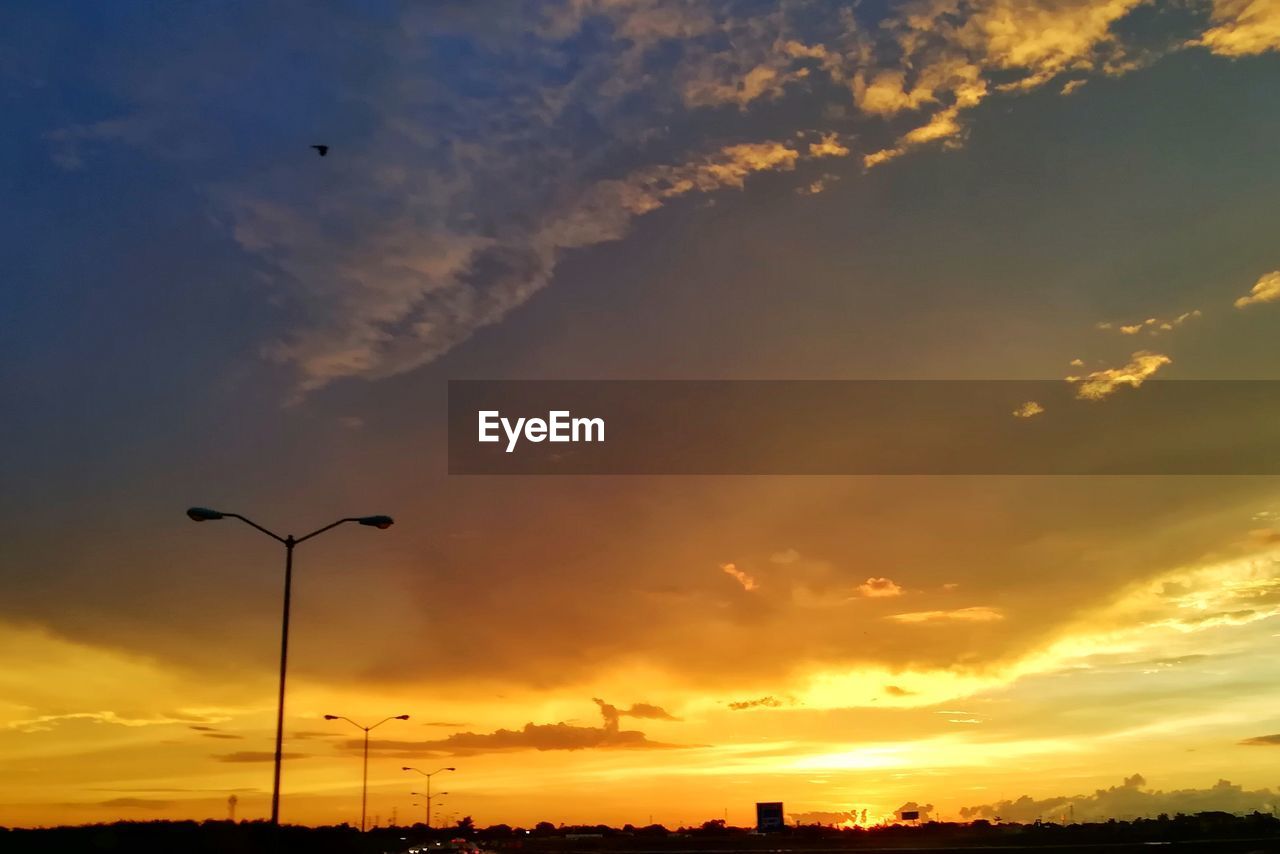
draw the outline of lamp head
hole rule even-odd
[[[443,770],[451,771],[455,771],[458,770],[454,767],[448,767]]]
[[[408,766],[403,766],[401,771],[405,771],[414,770],[414,769]]]
[[[403,720],[407,720],[411,717],[407,714],[403,714],[403,715],[396,716],[395,719]]]
[[[192,520],[198,522],[216,520],[224,518],[224,514],[218,511],[202,507],[191,507],[186,512],[187,516]]]
[[[339,716],[327,714],[323,716],[325,720],[335,720],[339,719]]]
[[[392,517],[384,515],[371,515],[373,516],[360,517],[355,520],[360,524],[384,530],[390,527],[395,523]]]

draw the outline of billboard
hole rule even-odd
[[[764,832],[781,830],[785,827],[785,823],[782,802],[760,802],[756,804],[757,822],[757,832]]]
[[[920,817],[920,812],[917,810],[905,810],[900,813],[901,821],[918,821]]]

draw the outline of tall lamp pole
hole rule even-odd
[[[198,522],[235,518],[258,530],[285,546],[286,554],[279,685],[274,761],[271,824],[279,826],[279,803],[282,751],[282,738],[287,660],[293,550],[296,545],[347,522],[355,522],[363,526],[387,529],[394,523],[390,516],[380,515],[343,518],[299,538],[289,535],[282,537],[240,514],[218,511],[201,507],[191,507],[185,512],[191,520]]]
[[[431,793],[431,779],[434,775],[444,771],[456,771],[456,767],[445,767],[429,773],[415,767],[406,766],[401,768],[404,771],[414,771],[426,777],[427,779],[427,793],[421,795],[427,799],[427,827],[430,828],[431,824],[431,809],[430,805],[432,796]],[[421,794],[423,793],[412,793],[415,794]]]
[[[367,779],[369,740],[369,732],[382,724],[392,720],[408,720],[410,716],[406,714],[385,718],[377,723],[366,727],[344,716],[325,714],[324,719],[329,720],[342,720],[346,721],[364,732],[362,792],[361,832],[365,833],[367,808]]]

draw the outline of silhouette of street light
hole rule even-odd
[[[426,826],[429,830],[431,826],[432,804],[435,799],[439,799],[449,794],[447,791],[432,794],[411,791],[410,794],[422,797],[426,800]]]
[[[207,508],[193,507],[186,510],[188,517],[194,521],[199,521],[218,520],[223,518],[224,514]]]
[[[427,821],[427,828],[431,827],[430,809],[432,777],[437,774],[443,771],[456,771],[456,767],[444,767],[429,773],[415,767],[403,766],[402,771],[414,771],[426,777],[427,779],[427,792],[422,796],[426,798],[428,802]],[[420,793],[411,793],[414,794],[422,794]]]
[[[369,731],[391,720],[408,720],[410,716],[406,714],[385,718],[377,723],[366,727],[344,716],[325,714],[324,720],[345,720],[364,732],[363,774],[362,781],[362,800],[361,833],[365,832],[367,797],[367,776],[369,741]]]
[[[235,518],[245,523],[284,545],[286,551],[279,686],[278,695],[276,736],[275,740],[271,824],[279,826],[279,804],[282,755],[283,719],[286,678],[293,550],[296,545],[347,522],[355,522],[361,525],[385,530],[393,524],[392,517],[381,515],[343,518],[296,539],[292,534],[282,537],[240,514],[218,511],[203,507],[190,507],[185,513],[192,521],[199,522]]]

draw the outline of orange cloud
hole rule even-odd
[[[734,563],[726,563],[721,566],[722,571],[736,580],[746,592],[755,591],[758,587],[757,583],[753,578],[743,571],[738,569]]]
[[[884,577],[870,577],[857,588],[859,595],[869,598],[880,598],[895,597],[902,594],[902,588],[892,580]]]
[[[998,609],[985,606],[975,606],[952,610],[940,610],[904,613],[891,615],[887,618],[896,622],[905,623],[971,622],[990,622],[1003,620],[1005,615]]]
[[[1147,351],[1138,351],[1133,354],[1129,363],[1120,368],[1105,369],[1093,372],[1084,377],[1068,377],[1067,382],[1078,383],[1077,398],[1089,400],[1100,400],[1110,395],[1122,386],[1139,387],[1162,367],[1172,363],[1172,359],[1165,355]]]
[[[840,157],[847,156],[851,150],[839,142],[838,136],[834,133],[830,133],[823,136],[818,142],[809,144],[809,156],[818,157]]]

